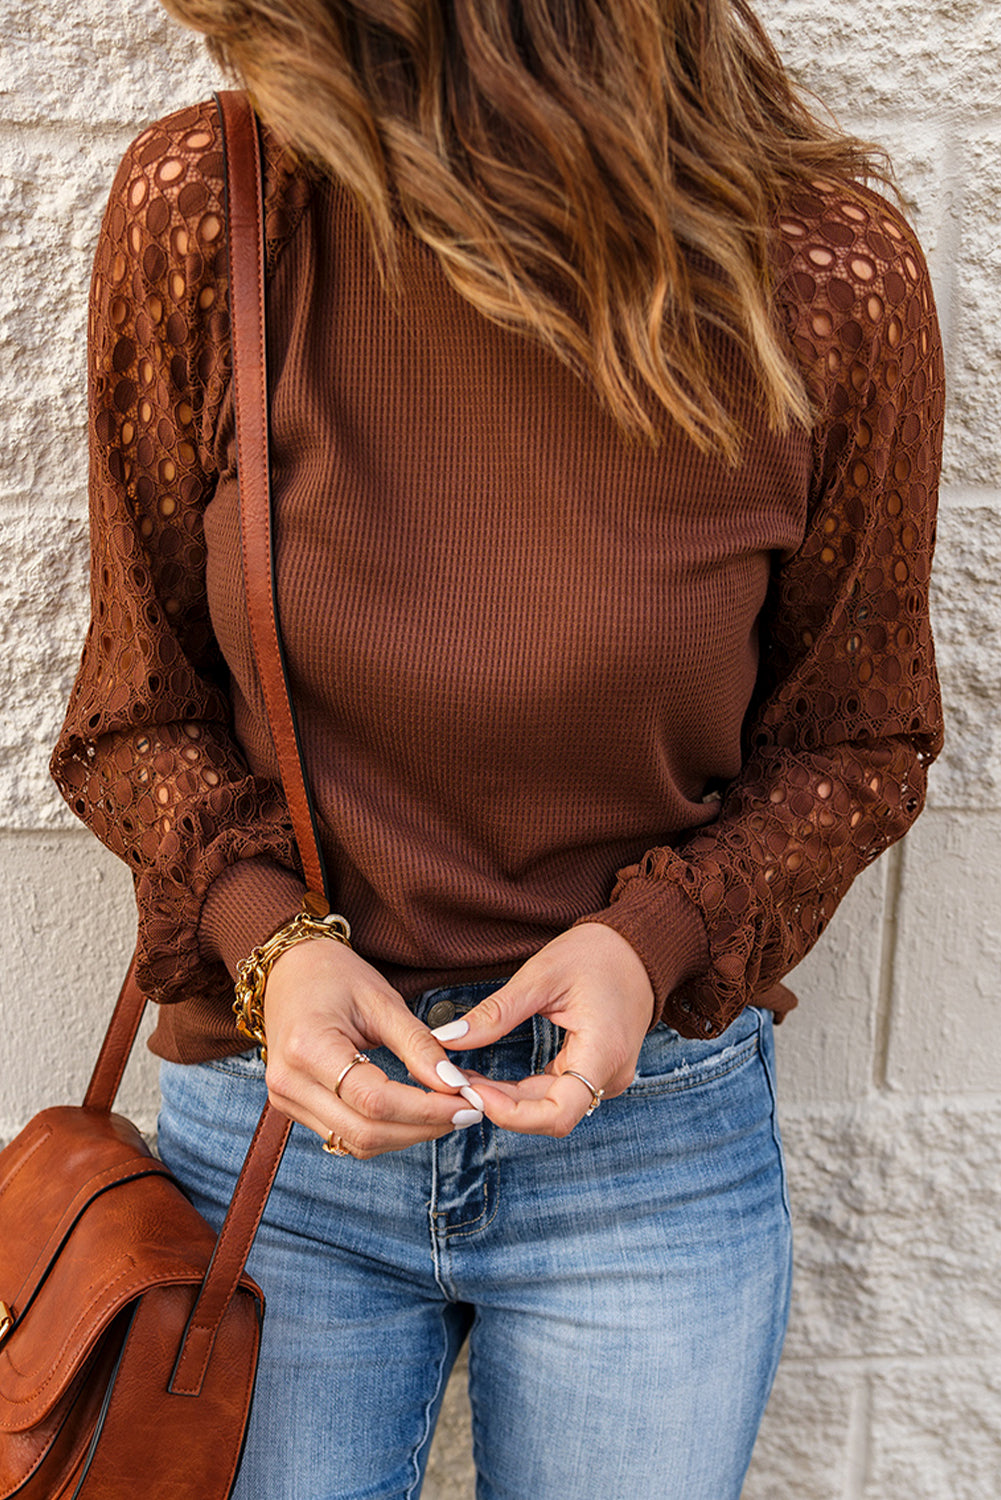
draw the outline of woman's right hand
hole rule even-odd
[[[298,943],[275,960],[265,987],[264,1008],[268,1058],[266,1077],[271,1104],[325,1139],[333,1135],[354,1157],[364,1159],[439,1137],[478,1121],[480,1099],[471,1088],[464,1098],[457,1090],[466,1082],[428,1028],[418,1021],[401,997],[375,969],[347,946],[321,937]],[[335,1097],[335,1081],[357,1051],[384,1046],[396,1055],[421,1087],[391,1081],[378,1065],[368,1062],[352,1066]]]

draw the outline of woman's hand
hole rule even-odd
[[[592,1101],[586,1085],[567,1071],[573,1069],[610,1098],[626,1090],[634,1078],[639,1051],[653,1016],[654,994],[645,966],[629,942],[613,929],[601,923],[586,923],[564,932],[525,963],[510,981],[467,1013],[468,1031],[456,1037],[461,1020],[442,1028],[451,1051],[490,1045],[531,1015],[540,1014],[567,1031],[566,1043],[544,1072],[516,1082],[495,1082],[474,1073],[469,1074],[491,1120],[499,1127],[525,1133],[566,1136],[586,1113]]]
[[[266,984],[264,1006],[268,1056],[266,1075],[270,1101],[279,1110],[325,1138],[333,1135],[352,1156],[363,1159],[441,1136],[479,1120],[480,1099],[471,1088],[460,1098],[455,1091],[467,1083],[428,1029],[415,1018],[401,997],[376,970],[346,946],[321,937],[295,944],[275,961]],[[333,1094],[337,1078],[356,1052],[382,1045],[388,1047],[426,1089],[389,1080],[383,1070],[372,1063],[358,1063],[345,1074],[338,1095]]]

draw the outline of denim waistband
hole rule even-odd
[[[499,989],[507,982],[505,978],[428,989],[408,1003],[417,1018],[433,1029],[472,1009],[489,995]],[[493,1048],[518,1047],[531,1049],[530,1071],[540,1071],[555,1057],[563,1042],[564,1032],[542,1016],[531,1016],[492,1044]]]

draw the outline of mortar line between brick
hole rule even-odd
[[[939,505],[944,510],[960,510],[970,508],[985,508],[995,511],[1001,508],[1001,490],[997,486],[956,484],[950,483],[942,486],[939,496]]]
[[[898,922],[903,870],[903,847],[899,844],[891,849],[886,856],[888,863],[881,941],[879,987],[876,1010],[873,1055],[873,1083],[880,1091],[886,1087],[892,1018]]]
[[[939,243],[937,249],[938,265],[950,267],[944,296],[938,310],[942,334],[946,350],[947,372],[950,364],[949,352],[952,348],[952,336],[958,322],[960,289],[957,268],[961,263],[962,231],[966,205],[966,175],[957,159],[957,146],[954,131],[948,130],[944,140],[943,165],[946,182],[954,188],[955,195],[951,204],[951,211],[945,213],[939,226]]]
[[[842,1500],[863,1500],[868,1474],[870,1459],[870,1380],[864,1374],[852,1390],[846,1436],[846,1450],[845,1483]]]
[[[908,1092],[904,1087],[895,1085],[891,1093],[888,1089],[877,1099],[881,1109],[891,1109],[893,1116],[903,1121],[916,1107],[925,1113],[932,1109],[950,1110],[960,1103],[965,1110],[997,1112],[1001,1105],[998,1092],[987,1089],[958,1092],[953,1089],[941,1088],[936,1091],[926,1086]],[[828,1121],[833,1117],[849,1119],[854,1117],[858,1107],[857,1102],[835,1099],[813,1104],[790,1102],[781,1105],[783,1121],[811,1124],[815,1121]]]

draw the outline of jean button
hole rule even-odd
[[[448,1023],[455,1018],[456,1006],[449,1000],[439,1000],[432,1005],[427,1015],[427,1025],[431,1030]]]

